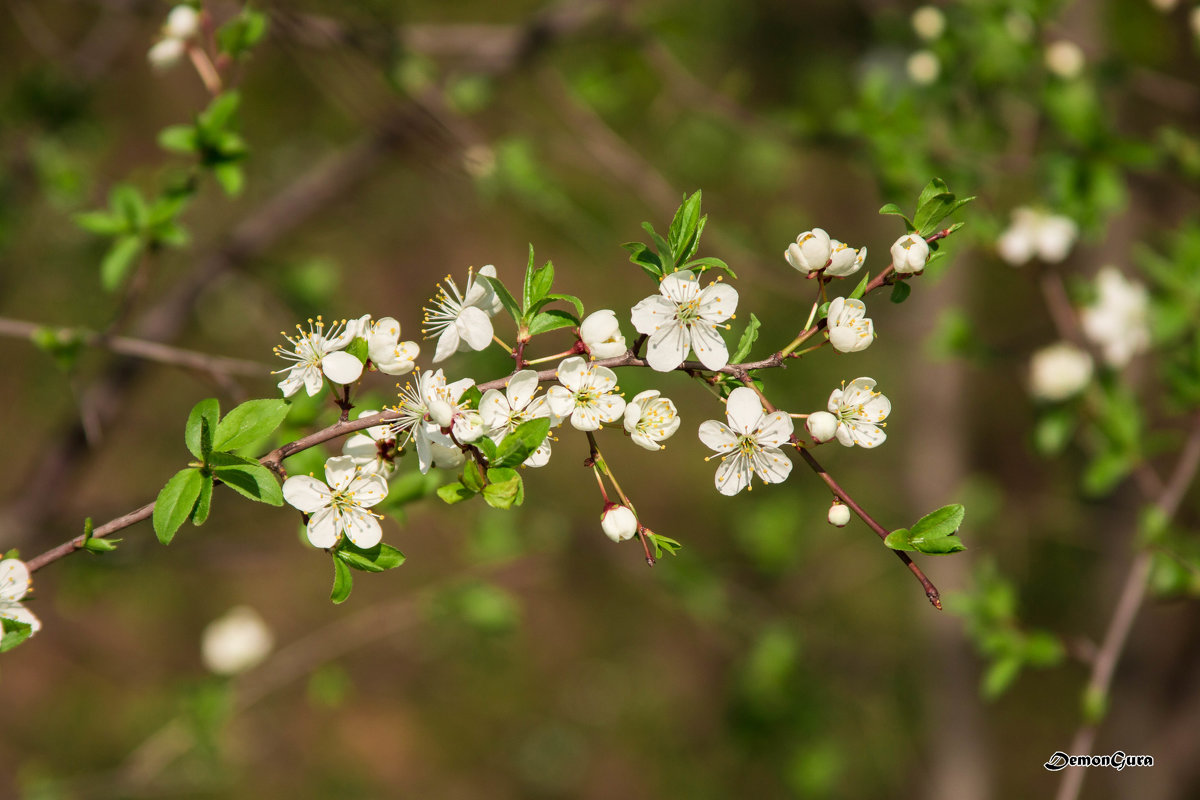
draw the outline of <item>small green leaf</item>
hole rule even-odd
[[[213,490],[213,480],[207,476],[203,476],[204,479],[201,484],[201,490],[194,509],[191,515],[191,520],[194,526],[200,526],[206,521],[209,515]]]
[[[230,124],[240,104],[240,93],[236,91],[228,91],[213,99],[205,110],[198,115],[198,122],[200,127],[210,134],[224,131]]]
[[[100,268],[101,284],[106,291],[113,291],[122,283],[133,267],[137,258],[142,253],[143,243],[141,239],[134,235],[123,235],[116,239],[103,258]]]
[[[733,278],[737,278],[736,273],[721,259],[713,257],[703,257],[686,262],[679,266],[679,269],[692,271],[698,275],[703,273],[706,269],[721,269]]]
[[[757,317],[751,312],[749,321],[740,339],[736,350],[729,362],[735,364],[742,362],[749,354],[752,347],[758,336],[759,329],[761,324]]]
[[[249,499],[275,506],[280,506],[284,503],[280,485],[271,471],[260,464],[246,464],[242,465],[215,467],[213,471],[215,476],[232,489]]]
[[[161,130],[158,136],[159,146],[170,152],[189,154],[196,152],[199,146],[196,128],[190,125],[173,125]]]
[[[217,426],[211,449],[226,451],[235,450],[255,442],[275,431],[287,416],[290,407],[284,399],[257,399],[245,402],[232,409]]]
[[[567,294],[563,294],[547,293],[543,299],[547,301],[558,301],[569,302],[575,307],[578,317],[581,318],[584,316],[584,304],[578,297]]]
[[[893,215],[901,217],[904,221],[906,226],[906,232],[911,232],[915,230],[915,227],[909,219],[895,203],[887,203],[877,212],[881,215]]]
[[[350,595],[353,583],[353,576],[350,568],[341,558],[335,557],[333,561],[335,570],[335,576],[330,599],[335,604],[340,604],[346,601]]]
[[[1104,689],[1090,686],[1085,689],[1082,699],[1082,709],[1084,720],[1088,725],[1095,725],[1102,721],[1107,714],[1108,706],[1108,696]]]
[[[395,568],[403,564],[406,558],[402,552],[395,548],[383,543],[378,544],[368,549],[360,549],[347,540],[344,540],[334,552],[335,557],[345,562],[349,567],[361,571],[378,573]]]
[[[650,222],[643,222],[642,227],[650,236],[659,256],[660,261],[665,265],[675,265],[675,260],[674,253],[670,245],[654,228]]]
[[[654,555],[656,559],[661,558],[663,553],[666,552],[671,555],[676,555],[682,547],[681,543],[671,538],[647,531],[646,536],[649,542],[653,547],[655,551]]]
[[[242,167],[238,164],[230,162],[217,164],[213,168],[213,175],[228,197],[236,197],[240,195],[244,187],[244,173]]]
[[[455,482],[450,484],[444,485],[438,488],[437,493],[440,498],[446,503],[450,505],[456,504],[472,497],[477,494],[466,487],[460,482]]]
[[[653,279],[660,280],[665,272],[660,258],[645,244],[641,242],[631,242],[620,245],[630,253],[629,260],[643,269]]]
[[[190,411],[185,428],[185,443],[189,451],[198,459],[205,462],[213,449],[213,442],[214,432],[218,429],[219,407],[219,401],[215,398],[208,398],[197,403]]]
[[[884,541],[885,546],[894,550],[916,551],[916,549],[911,543],[909,539],[909,530],[904,528],[893,530],[888,534]]]
[[[104,211],[91,211],[75,214],[73,218],[74,222],[85,231],[102,236],[115,236],[129,231],[128,223],[122,218]]]
[[[533,278],[535,269],[534,264],[534,248],[530,242],[528,250],[528,256],[527,267],[524,278],[523,289],[523,298],[522,317],[527,316],[534,303],[533,296]]]
[[[0,630],[2,634],[0,638],[0,653],[7,652],[15,648],[29,638],[32,634],[32,626],[27,623],[7,618],[0,618]]]
[[[897,304],[902,303],[907,299],[911,292],[911,285],[906,281],[899,281],[894,284],[890,297],[891,302]]]
[[[555,276],[554,268],[551,261],[548,261],[534,273],[530,288],[533,296],[527,302],[527,309],[534,306],[549,295]]]
[[[153,527],[160,542],[165,545],[170,543],[180,526],[189,518],[198,499],[205,479],[198,470],[189,468],[180,471],[169,480],[157,496],[152,516]]]
[[[140,192],[130,184],[120,183],[113,186],[109,194],[109,205],[114,214],[125,220],[127,229],[131,232],[141,231],[146,225],[148,220],[148,210]]]
[[[482,452],[489,463],[493,462],[496,457],[497,451],[497,445],[490,437],[484,436],[473,444]]]
[[[911,538],[914,543],[953,535],[959,528],[965,516],[965,508],[960,504],[951,504],[943,507],[921,518],[911,529]]]
[[[849,299],[861,299],[864,294],[870,279],[870,273],[865,273],[859,283],[849,296]]]
[[[529,332],[531,336],[562,328],[577,326],[581,324],[577,318],[568,312],[557,309],[551,309],[546,311],[538,313],[529,324]]]
[[[679,206],[669,228],[668,239],[670,250],[674,255],[674,263],[679,264],[686,261],[694,255],[699,245],[699,232],[701,201],[701,191],[696,191]]]
[[[1006,656],[992,663],[983,678],[981,691],[985,698],[991,700],[1000,696],[1016,679],[1019,675],[1022,665],[1021,659],[1015,656]]]
[[[495,456],[490,459],[491,466],[499,468],[515,467],[524,462],[545,440],[550,428],[550,418],[543,417],[524,422],[505,437],[497,448]]]
[[[235,60],[244,56],[261,40],[267,29],[267,17],[262,13],[246,7],[240,14],[229,21],[218,30],[216,35],[220,51]]]
[[[488,470],[487,476],[489,482],[482,491],[483,498],[491,507],[504,510],[522,504],[524,498],[523,481],[520,475],[514,470],[510,468],[493,468]]]
[[[117,544],[124,540],[120,539],[96,538],[89,538],[83,544],[83,548],[87,551],[94,554],[100,554],[113,551],[117,549]]]
[[[477,279],[485,281],[495,291],[503,306],[518,324],[522,318],[522,311],[508,290],[499,279],[484,275],[477,275]]]
[[[467,407],[477,409],[482,398],[482,394],[477,386],[471,385],[459,396],[459,403]]]
[[[480,492],[483,488],[485,482],[477,464],[473,461],[469,460],[464,466],[463,472],[461,478],[463,486],[473,493]]]

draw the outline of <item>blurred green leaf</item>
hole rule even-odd
[[[130,273],[143,249],[143,242],[139,237],[131,235],[124,235],[117,238],[106,253],[101,263],[100,270],[101,284],[106,291],[115,291]]]

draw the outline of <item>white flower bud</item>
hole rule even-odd
[[[620,542],[630,539],[637,533],[638,527],[637,518],[631,509],[626,506],[618,504],[609,504],[602,514],[601,526],[604,532],[613,542]]]
[[[806,420],[806,428],[815,443],[822,443],[830,441],[835,438],[838,426],[838,420],[833,414],[826,411],[818,411],[809,415]]]
[[[934,6],[925,5],[916,9],[911,16],[911,23],[914,31],[922,40],[931,41],[940,37],[945,30],[946,22],[943,12]]]
[[[906,63],[906,70],[909,77],[915,84],[925,86],[934,83],[940,75],[940,61],[935,53],[929,50],[918,50],[909,57]]]
[[[169,13],[162,31],[166,37],[184,40],[194,37],[199,32],[199,13],[193,8],[186,5],[180,5],[173,8]]]
[[[1090,381],[1093,373],[1093,360],[1088,353],[1067,342],[1060,342],[1035,352],[1030,363],[1030,391],[1035,399],[1052,402],[1065,400],[1081,392]]]
[[[1151,4],[1158,10],[1165,13],[1174,9],[1178,5],[1178,0],[1150,0]]]
[[[890,248],[890,252],[895,271],[900,274],[921,273],[924,268],[929,255],[929,247],[927,243],[919,234],[913,233],[899,238]]]
[[[1079,76],[1085,66],[1085,56],[1079,46],[1072,42],[1061,40],[1053,43],[1047,47],[1044,56],[1045,65],[1050,72],[1063,79],[1072,79]]]
[[[208,625],[202,636],[202,658],[207,668],[217,674],[230,675],[246,671],[261,663],[271,651],[274,641],[271,632],[262,618],[255,610],[247,606],[238,606]]]
[[[149,51],[147,58],[153,68],[159,70],[166,70],[176,65],[182,58],[185,52],[185,45],[183,41],[173,38],[166,38],[156,43]]]
[[[836,240],[831,240],[831,250],[830,263],[825,272],[826,276],[843,277],[848,276],[858,271],[864,263],[867,251],[865,247],[856,250],[843,243]]]
[[[830,507],[827,518],[830,524],[840,528],[848,524],[851,518],[851,511],[849,507],[835,500]]]
[[[596,358],[609,358],[623,355],[627,350],[625,339],[621,333],[615,311],[605,309],[594,312],[584,319],[580,327],[580,338],[588,348],[591,355]]]
[[[832,245],[830,237],[823,229],[815,228],[798,236],[795,243],[791,244],[785,252],[785,258],[792,267],[801,272],[807,274],[825,267],[830,258],[832,250]]]
[[[435,424],[441,428],[449,427],[453,421],[453,407],[446,401],[439,398],[433,400],[428,403],[428,411],[430,418]]]

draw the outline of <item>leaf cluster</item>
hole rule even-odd
[[[701,215],[701,192],[697,191],[685,199],[676,211],[665,238],[658,233],[650,222],[642,222],[642,228],[650,235],[651,243],[629,242],[621,246],[630,253],[629,260],[641,268],[653,279],[662,280],[666,275],[678,270],[689,270],[697,274],[712,268],[723,270],[736,279],[736,274],[723,260],[713,257],[696,257],[707,218]]]

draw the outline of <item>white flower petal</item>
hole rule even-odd
[[[309,519],[307,527],[307,535],[311,544],[322,549],[327,549],[335,545],[340,535],[337,512],[331,507],[325,507],[315,512]]]
[[[346,534],[354,545],[362,549],[369,549],[379,544],[382,538],[382,531],[378,520],[368,512],[349,509],[343,514],[342,523]]]
[[[634,306],[631,312],[631,321],[639,334],[652,335],[662,326],[673,322],[677,311],[677,305],[667,298],[660,295],[654,295],[644,299]]]
[[[756,429],[755,441],[764,448],[777,448],[787,443],[794,432],[794,423],[791,417],[783,411],[777,411],[766,415],[760,420],[760,427]]]
[[[771,447],[767,447],[755,453],[752,460],[754,470],[765,483],[782,483],[790,474],[793,464],[781,450]]]
[[[0,604],[0,617],[2,617],[24,623],[31,627],[31,635],[38,632],[42,626],[40,620],[30,611],[22,605],[15,603],[7,604]]]
[[[458,348],[463,349],[462,345],[464,341],[472,350],[481,351],[485,349],[491,344],[494,332],[492,321],[485,310],[475,307],[466,307],[459,315],[454,326],[458,331],[461,340]]]
[[[282,493],[285,500],[294,507],[303,512],[311,514],[329,505],[331,494],[326,484],[311,476],[303,475],[296,475],[286,479],[282,487]]]
[[[753,472],[748,459],[744,453],[738,452],[726,458],[719,464],[714,477],[714,483],[719,492],[728,496],[736,495],[750,484]]]
[[[701,441],[711,449],[720,453],[732,451],[738,447],[738,442],[735,434],[727,425],[715,420],[707,420],[699,426],[698,435]]]
[[[729,356],[727,346],[717,330],[716,326],[703,320],[699,320],[690,325],[690,332],[691,344],[696,353],[697,357],[705,367],[711,370],[719,370],[727,365]]]
[[[550,409],[554,415],[560,418],[566,418],[572,415],[575,405],[574,396],[570,390],[562,386],[553,386],[548,389],[546,397]]]
[[[321,362],[324,373],[331,381],[340,384],[351,384],[361,376],[363,369],[363,363],[354,356],[343,351],[337,351],[325,355]]]
[[[585,388],[585,382],[589,374],[589,368],[583,357],[573,356],[562,361],[557,367],[556,375],[561,384],[575,393]]]
[[[854,443],[859,446],[868,449],[873,448],[886,441],[886,433],[880,428],[874,424],[862,422],[852,422],[848,423]]]
[[[677,321],[672,320],[661,327],[651,335],[647,345],[646,360],[653,370],[663,372],[671,371],[683,364],[691,345],[691,338],[687,328]]]
[[[353,497],[355,503],[364,508],[372,507],[382,501],[388,495],[388,484],[384,478],[376,474],[364,474],[360,474],[347,488],[348,493]]]
[[[517,410],[523,409],[530,404],[537,390],[539,382],[536,370],[521,370],[510,378],[506,387],[506,394],[510,408]]]
[[[496,389],[490,389],[482,395],[479,404],[479,412],[484,423],[489,429],[494,429],[507,424],[511,409],[509,401],[502,392]]]
[[[321,392],[324,386],[324,380],[322,371],[314,366],[303,366],[301,375],[307,393],[310,397],[315,396]]]
[[[362,466],[377,459],[379,450],[375,439],[364,433],[357,433],[347,439],[343,446],[343,455],[353,458],[356,464]]]
[[[340,456],[327,459],[324,470],[327,484],[335,492],[343,490],[349,485],[354,478],[358,467],[351,456]]]
[[[0,599],[12,601],[19,601],[27,594],[30,582],[30,573],[25,563],[15,558],[11,558],[0,561]]]
[[[722,322],[730,318],[736,311],[739,298],[738,291],[724,282],[715,281],[701,291],[697,311],[702,318],[715,322]]]
[[[697,297],[700,292],[699,282],[690,270],[681,270],[665,276],[660,283],[660,294],[671,301],[676,305],[687,303]]]
[[[764,413],[764,408],[756,392],[748,387],[739,387],[732,391],[726,402],[726,413],[730,428],[735,432],[741,434],[751,434],[759,424],[760,420]]]
[[[459,350],[460,338],[456,325],[450,323],[439,336],[432,361],[438,363],[448,358]]]
[[[581,431],[594,431],[599,429],[602,424],[599,409],[580,407],[576,407],[572,413],[570,419],[572,426]]]
[[[597,399],[597,412],[601,420],[605,423],[609,423],[620,419],[626,407],[626,401],[621,396],[613,394],[606,394]]]

